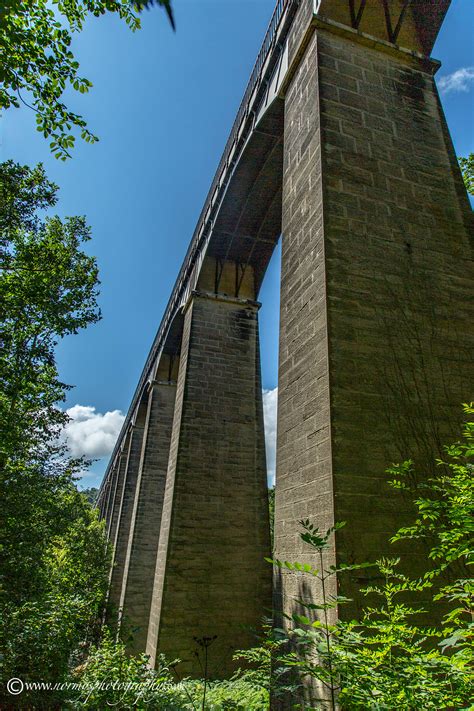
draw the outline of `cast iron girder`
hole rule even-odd
[[[382,0],[383,5],[384,9],[387,32],[389,40],[392,44],[396,44],[397,39],[407,10],[412,1],[413,0],[404,0],[399,18],[395,28],[393,28],[391,16],[389,7],[388,0]]]
[[[413,0],[404,0],[398,20],[395,27],[392,22],[392,18],[389,6],[389,0],[381,0],[384,12],[387,34],[388,39],[390,43],[395,44],[399,35],[407,10]],[[360,0],[360,4],[358,10],[356,10],[355,0],[349,0],[349,7],[352,27],[357,30],[359,27],[367,4],[367,0]]]
[[[359,8],[356,14],[355,9],[355,0],[349,0],[352,27],[355,29],[358,29],[365,7],[367,0],[361,0]]]

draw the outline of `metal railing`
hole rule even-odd
[[[228,139],[189,246],[159,327],[146,361],[125,420],[110,460],[103,482],[107,479],[111,465],[116,457],[121,441],[127,430],[131,419],[156,358],[166,338],[167,333],[184,293],[194,265],[203,243],[212,228],[212,220],[241,151],[245,142],[246,126],[252,115],[251,108],[257,98],[259,89],[266,76],[269,66],[267,62],[275,49],[277,36],[282,40],[280,31],[285,24],[287,33],[291,19],[301,0],[278,0],[276,5],[235,119]]]

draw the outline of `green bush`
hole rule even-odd
[[[7,584],[1,595],[1,635],[2,639],[1,674],[3,679],[17,677],[26,682],[44,682],[59,683],[68,677],[70,667],[80,661],[87,650],[87,646],[97,638],[100,630],[100,622],[107,586],[109,558],[103,523],[98,521],[97,512],[76,489],[72,481],[55,482],[54,488],[56,499],[53,507],[49,507],[49,497],[40,497],[44,488],[39,479],[36,493],[39,498],[23,523],[35,531],[35,520],[45,522],[40,528],[44,538],[36,540],[33,551],[25,549],[25,561],[21,557],[23,539],[16,543],[11,540],[16,532],[18,519],[9,518],[1,533],[9,563],[4,580]],[[31,703],[40,708],[50,708],[52,703],[62,699],[62,694],[40,691],[22,694],[21,704]],[[15,501],[17,501],[22,487],[32,483],[31,477],[15,481]],[[14,573],[14,556],[19,558],[18,572]],[[10,704],[15,700],[6,693],[5,700]],[[49,531],[46,523],[49,513]],[[30,561],[30,570],[24,565]],[[22,578],[27,584],[21,587]],[[14,587],[13,582],[18,582],[19,587]]]
[[[140,711],[150,710],[183,711],[203,708],[203,700],[207,711],[263,711],[269,708],[269,682],[270,676],[268,648],[262,653],[258,650],[251,650],[248,657],[246,651],[238,654],[244,658],[255,663],[256,668],[237,672],[230,680],[197,680],[185,679],[179,682],[173,672],[174,664],[170,664],[161,656],[156,671],[149,668],[147,655],[129,656],[126,652],[124,644],[113,640],[110,633],[106,629],[101,643],[93,648],[85,664],[78,669],[72,680],[81,684],[81,692],[68,699],[70,708],[95,710],[109,706],[121,709],[132,708]]]
[[[169,669],[162,659],[159,671],[153,671],[148,666],[148,658],[145,654],[138,657],[127,654],[123,643],[114,641],[110,633],[105,629],[101,642],[92,648],[86,662],[76,671],[71,680],[81,684],[81,691],[69,698],[69,707],[75,709],[95,710],[109,707],[120,708],[132,708],[138,711],[149,709],[165,709],[171,711],[188,708],[186,694],[174,680]]]
[[[323,554],[333,533],[341,524],[323,534],[308,521],[302,521],[302,539],[316,551],[320,565],[318,571],[307,565],[274,560],[275,565],[318,578],[321,584],[322,600],[320,604],[300,602],[307,614],[293,614],[293,624],[288,636],[294,650],[279,659],[280,670],[297,672],[299,679],[311,680],[317,695],[318,708],[369,709],[386,711],[423,709],[435,711],[442,709],[472,709],[473,629],[473,586],[471,572],[474,559],[474,493],[473,470],[474,438],[473,405],[465,405],[464,410],[469,419],[465,426],[462,441],[445,448],[446,460],[438,460],[436,474],[422,483],[414,484],[411,460],[389,468],[392,487],[406,491],[414,500],[417,514],[414,524],[399,530],[392,540],[424,539],[428,544],[427,572],[418,579],[410,580],[397,570],[399,559],[382,559],[376,562],[383,584],[365,588],[362,592],[377,597],[379,601],[364,610],[360,620],[330,624],[328,611],[347,601],[342,597],[330,598],[325,594],[328,578],[359,566],[323,567]],[[449,610],[444,616],[442,625],[429,629],[418,626],[417,617],[422,610],[404,603],[404,596],[434,589],[433,602],[447,604]],[[288,683],[289,692],[296,691],[297,685]]]

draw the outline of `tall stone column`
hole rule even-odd
[[[108,520],[108,515],[110,507],[110,496],[111,484],[110,479],[108,479],[105,486],[103,502],[103,517],[107,524]]]
[[[127,467],[128,452],[129,446],[129,436],[125,441],[124,447],[118,458],[117,480],[112,510],[110,520],[110,525],[108,531],[108,535],[109,541],[113,544],[115,543],[117,528],[121,507],[124,481]]]
[[[208,652],[208,668],[210,676],[228,673],[233,668],[232,651],[253,644],[252,627],[258,627],[271,602],[271,568],[263,559],[269,552],[269,527],[258,334],[257,305],[252,301],[194,292],[186,307],[171,444],[147,647],[153,664],[158,652],[182,660],[181,674],[199,676],[203,673],[196,652],[203,658],[203,650],[195,640],[212,639]]]
[[[99,510],[99,516],[100,520],[104,519],[105,515],[106,501],[106,486],[104,486],[101,491],[99,497],[97,501],[97,506]]]
[[[110,472],[109,478],[107,483],[106,494],[106,502],[105,506],[104,517],[106,522],[106,526],[107,534],[109,534],[114,503],[115,491],[117,483],[117,466],[115,465]]]
[[[127,549],[128,545],[136,485],[140,460],[144,428],[144,419],[140,419],[131,427],[129,442],[124,482],[114,544],[108,599],[108,618],[110,622],[115,622],[118,618],[120,601]]]
[[[394,41],[395,22],[390,26],[380,3],[369,1],[357,31],[350,27],[349,3],[321,3],[321,15],[296,26],[290,40],[292,75],[286,88],[279,402],[276,492],[276,553],[278,558],[315,563],[299,536],[299,519],[308,518],[324,531],[336,521],[346,521],[327,557],[329,563],[371,560],[401,551],[388,543],[391,535],[411,514],[410,504],[388,486],[385,470],[392,462],[411,457],[418,463],[418,476],[425,476],[443,444],[457,439],[462,419],[461,403],[471,398],[473,377],[472,216],[434,82],[436,64],[422,55],[430,34],[437,31],[430,22],[431,4],[412,3],[397,41],[409,43],[407,51],[386,40],[386,21]],[[291,614],[295,597],[320,597],[318,586],[291,573],[283,573],[276,580],[278,604]],[[340,615],[356,615],[362,602],[358,591],[364,579],[357,575],[340,577],[340,593],[354,598],[354,604],[340,607]],[[412,546],[403,559],[407,571],[415,571],[424,552]],[[331,22],[331,8],[339,14]]]
[[[145,651],[152,597],[168,462],[176,391],[176,380],[170,380],[171,365],[169,356],[162,356],[162,360],[156,380],[151,384],[148,399],[148,406],[139,472],[138,476],[121,594],[120,607],[122,612],[121,625],[121,635],[132,652],[139,653]]]

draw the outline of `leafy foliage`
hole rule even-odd
[[[152,709],[168,709],[172,711],[182,709],[187,700],[185,693],[175,684],[169,668],[162,659],[158,671],[151,670],[148,665],[148,658],[145,654],[137,657],[127,655],[123,642],[116,642],[106,629],[99,645],[92,647],[85,663],[76,669],[73,678],[82,685],[83,690],[69,699],[72,708],[94,710],[107,707],[132,708],[139,710]]]
[[[215,681],[208,682],[204,709],[208,711],[267,711],[269,707],[269,695],[267,690],[254,684],[253,682],[242,679],[233,679],[229,680]],[[181,707],[185,709],[202,709],[203,681],[194,681],[190,680],[184,683],[183,688],[191,695],[187,706]]]
[[[157,5],[163,7],[167,15],[173,30],[175,30],[175,23],[171,0],[134,0],[133,3],[137,10],[140,11],[145,8],[149,8],[156,4]]]
[[[140,27],[140,20],[133,8],[140,10],[154,2],[124,0],[34,0],[7,0],[0,5],[0,110],[24,104],[36,112],[37,129],[50,141],[50,148],[55,157],[66,161],[75,143],[75,130],[85,142],[94,143],[99,139],[90,132],[83,117],[70,109],[63,101],[63,93],[69,87],[82,94],[87,93],[92,86],[90,80],[80,75],[78,62],[71,49],[72,35],[81,31],[87,18],[91,16],[99,17],[107,13],[117,14],[133,32]],[[164,7],[174,28],[174,20],[170,0],[156,0],[156,4]]]
[[[438,461],[438,474],[419,484],[412,474],[413,463],[408,461],[390,468],[391,484],[398,489],[404,489],[414,497],[417,514],[415,523],[399,530],[392,540],[424,538],[430,545],[428,570],[420,579],[411,580],[397,570],[399,559],[382,559],[376,562],[380,583],[369,586],[362,591],[376,601],[364,609],[361,619],[348,622],[330,619],[327,612],[346,601],[340,596],[327,595],[327,581],[333,576],[358,566],[323,567],[323,554],[333,533],[342,523],[323,534],[308,521],[302,521],[301,538],[316,552],[320,562],[319,571],[308,565],[275,560],[274,565],[317,578],[321,586],[320,604],[298,600],[306,614],[293,614],[289,637],[293,650],[279,659],[280,667],[296,670],[300,679],[313,679],[318,707],[336,709],[336,702],[343,709],[433,709],[469,709],[472,698],[473,637],[473,584],[469,574],[473,562],[474,502],[473,480],[474,428],[472,405],[465,405],[464,410],[469,419],[465,426],[462,441],[446,448],[447,460]],[[449,604],[442,625],[428,629],[417,624],[422,608],[406,604],[405,598],[431,589],[435,589],[434,602]],[[298,686],[287,682],[287,689],[294,692]],[[441,586],[433,584],[442,578]]]
[[[318,699],[321,703],[330,698],[331,708],[336,708],[336,696],[339,689],[338,676],[334,653],[334,637],[337,631],[337,625],[330,623],[329,613],[347,600],[343,596],[328,594],[328,584],[330,579],[341,573],[367,566],[361,565],[351,565],[331,566],[326,569],[324,565],[324,552],[329,548],[332,535],[344,526],[343,522],[338,523],[323,533],[308,520],[301,521],[303,531],[300,535],[303,541],[313,548],[318,554],[320,568],[315,570],[310,564],[292,563],[276,559],[271,561],[278,567],[310,575],[319,581],[321,589],[321,601],[317,603],[298,600],[299,606],[306,610],[307,614],[294,614],[291,619],[299,626],[294,628],[290,637],[298,649],[298,653],[293,652],[282,659],[285,666],[298,667],[302,676],[311,676],[321,682],[322,694]],[[315,615],[315,619],[310,618]]]
[[[39,213],[55,205],[57,188],[47,179],[41,166],[31,169],[9,162],[0,165],[1,200],[0,207],[0,284],[2,353],[0,359],[0,492],[3,516],[0,521],[0,591],[2,647],[1,654],[2,678],[19,677],[26,681],[59,682],[67,676],[69,665],[94,640],[97,633],[107,585],[109,558],[103,525],[84,495],[77,491],[74,480],[85,463],[67,457],[57,435],[68,417],[57,407],[68,387],[59,380],[55,360],[55,347],[58,340],[97,320],[97,267],[94,259],[81,251],[81,244],[90,237],[84,218],[41,217]],[[44,691],[22,696],[22,704],[48,709],[61,698],[57,694],[45,700]],[[11,707],[12,697],[7,695],[4,707]]]
[[[89,502],[90,503],[94,505],[96,502],[99,490],[99,489],[95,487],[92,487],[88,488],[82,489],[81,493],[84,495]]]
[[[261,644],[253,648],[236,652],[233,657],[236,661],[243,660],[246,666],[237,670],[231,679],[233,693],[242,688],[241,698],[246,700],[247,708],[267,708],[267,706],[257,704],[268,704],[272,695],[275,699],[280,694],[281,684],[279,672],[277,668],[277,663],[280,656],[287,643],[286,637],[283,631],[272,627],[271,620],[266,620],[263,627]],[[252,697],[257,705],[254,707],[249,704]]]
[[[59,380],[53,351],[59,339],[97,321],[100,317],[97,301],[98,272],[95,259],[81,250],[81,246],[90,239],[90,231],[83,217],[72,217],[62,220],[56,216],[39,219],[38,211],[53,207],[57,200],[57,186],[47,180],[42,166],[31,169],[9,162],[0,164],[0,188],[2,199],[0,207],[1,244],[0,265],[1,340],[0,373],[1,392],[0,397],[0,457],[6,458],[27,456],[38,458],[46,450],[51,453],[53,446],[53,438],[67,417],[57,407],[68,387]]]
[[[98,521],[97,513],[68,477],[53,477],[45,479],[33,469],[20,471],[16,480],[12,479],[4,489],[6,496],[5,505],[7,520],[1,531],[3,544],[2,559],[3,580],[1,593],[2,623],[2,678],[16,677],[33,682],[42,681],[56,683],[67,678],[70,663],[82,654],[97,635],[107,587],[109,558],[102,523]],[[42,692],[22,697],[22,703],[48,704],[60,697],[49,697]],[[15,534],[20,536],[18,543],[14,539]],[[30,493],[36,504],[31,505]],[[25,527],[26,535],[19,529]]]
[[[320,682],[320,703],[326,702],[329,708],[335,708],[335,700],[344,709],[406,709],[425,708],[434,710],[446,708],[464,708],[469,699],[469,675],[465,666],[444,655],[434,645],[441,637],[440,630],[419,628],[412,619],[421,611],[405,604],[401,598],[409,590],[414,590],[413,584],[397,571],[398,560],[382,559],[376,564],[385,583],[366,588],[365,593],[377,596],[380,602],[365,609],[360,621],[341,622],[329,626],[319,620],[293,616],[297,625],[292,634],[296,648],[282,662],[297,669],[299,673]],[[332,698],[329,694],[332,688],[336,692]]]
[[[469,194],[474,195],[474,153],[472,153],[467,157],[460,157],[459,162],[463,176],[464,181],[466,188]]]
[[[429,559],[433,565],[419,582],[431,585],[437,578],[442,581],[440,590],[435,594],[434,600],[446,603],[450,609],[444,618],[445,639],[440,643],[443,648],[450,648],[458,661],[467,665],[474,663],[473,645],[474,641],[474,587],[472,576],[474,560],[474,406],[472,402],[463,406],[467,420],[464,425],[463,440],[445,448],[447,458],[437,460],[437,473],[426,482],[413,487],[409,482],[412,463],[408,461],[388,471],[394,478],[391,483],[396,488],[408,489],[413,496],[417,512],[417,518],[411,526],[401,528],[394,537],[394,541],[405,539],[424,539],[430,543]]]
[[[269,707],[269,689],[271,652],[272,644],[254,650],[237,652],[234,658],[240,658],[254,667],[239,671],[229,680],[177,680],[174,670],[175,662],[169,664],[162,656],[158,661],[157,670],[150,669],[146,655],[135,657],[127,655],[124,644],[113,640],[110,633],[106,631],[100,644],[92,648],[87,661],[77,669],[73,678],[83,686],[84,692],[69,700],[72,708],[94,710],[107,707],[132,708],[145,711],[151,708],[181,711],[202,709],[221,711],[263,711]],[[116,689],[110,688],[115,683]]]

